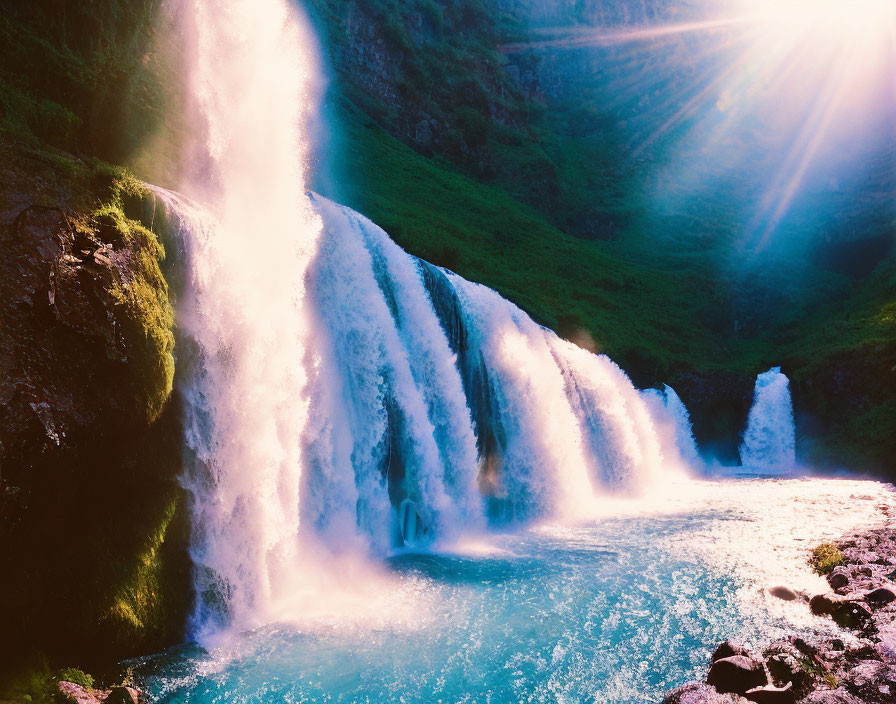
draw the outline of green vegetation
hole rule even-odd
[[[67,667],[57,672],[53,677],[58,681],[65,681],[73,683],[88,689],[94,688],[94,678],[90,675],[77,668]]]
[[[836,567],[845,564],[845,558],[842,552],[834,545],[830,543],[823,543],[814,548],[811,555],[810,562],[816,572],[822,575],[829,574]]]
[[[479,183],[440,160],[425,158],[399,142],[347,104],[342,104],[340,135],[353,146],[336,170],[356,176],[337,196],[384,228],[398,243],[416,255],[494,288],[529,312],[539,322],[571,337],[591,336],[601,350],[620,360],[641,355],[663,371],[687,353],[696,352],[695,364],[710,363],[710,356],[718,356],[718,350],[706,350],[703,343],[715,335],[702,321],[718,302],[717,289],[693,270],[682,267],[672,272],[627,262],[608,250],[605,242],[577,240],[558,229],[533,208],[518,201],[496,186]]]
[[[40,351],[28,374],[50,394],[72,399],[78,415],[65,416],[65,450],[28,456],[28,472],[4,462],[3,489],[12,485],[23,501],[5,505],[0,528],[0,562],[16,566],[0,584],[0,619],[4,624],[0,672],[50,669],[75,657],[91,668],[104,668],[111,660],[160,649],[180,639],[192,600],[189,560],[187,554],[188,524],[185,494],[176,481],[181,469],[182,434],[179,406],[169,402],[173,379],[173,314],[161,268],[164,251],[159,239],[165,222],[152,216],[153,198],[129,171],[94,159],[79,159],[49,146],[20,146],[0,138],[0,150],[10,175],[0,192],[0,207],[11,210],[25,197],[51,207],[64,206],[78,242],[98,252],[109,263],[70,273],[88,277],[71,285],[86,292],[75,318],[23,320],[30,328],[21,337],[21,344]],[[0,692],[29,692],[0,681]],[[39,683],[27,687],[37,702]],[[70,322],[78,326],[76,334],[68,333]],[[43,657],[53,665],[39,666]]]
[[[847,466],[890,473],[896,445],[896,417],[891,410],[896,387],[896,270],[891,256],[861,279],[822,265],[837,260],[836,254],[812,251],[822,226],[832,235],[869,228],[873,233],[896,227],[896,210],[883,201],[872,217],[846,195],[806,196],[799,214],[783,225],[766,257],[746,262],[742,203],[756,202],[764,193],[735,171],[725,174],[710,193],[696,193],[671,179],[666,147],[677,138],[671,131],[640,153],[645,124],[625,126],[624,114],[636,114],[644,91],[615,90],[640,68],[633,53],[603,79],[574,84],[582,91],[559,98],[539,94],[536,80],[543,61],[563,63],[548,54],[502,54],[500,45],[526,39],[528,29],[489,0],[464,0],[460,2],[372,0],[347,6],[332,0],[312,0],[310,7],[336,79],[328,107],[336,138],[331,168],[338,189],[324,181],[317,188],[367,214],[408,251],[497,289],[546,326],[615,358],[639,386],[678,379],[681,373],[731,371],[748,378],[777,364],[791,377],[800,420],[798,454],[818,466]],[[691,407],[697,423],[713,435],[715,413]],[[656,201],[656,181],[664,181],[662,202]],[[662,90],[661,79],[652,80],[651,90]],[[572,80],[548,70],[547,77]]]
[[[309,8],[339,77],[339,86],[350,102],[383,128],[425,156],[436,155],[460,172],[478,181],[497,186],[513,197],[537,209],[545,221],[588,239],[609,236],[612,227],[624,221],[638,205],[637,196],[622,171],[627,157],[614,119],[594,100],[548,111],[542,99],[529,91],[540,59],[532,56],[507,56],[498,49],[502,44],[524,38],[528,31],[523,23],[492,0],[464,0],[458,2],[375,0],[350,5],[334,0],[310,0]],[[431,125],[420,134],[421,122]]]
[[[20,675],[9,682],[0,682],[0,689],[17,704],[65,704],[70,700],[62,695],[57,686],[59,681],[68,681],[90,690],[94,687],[94,678],[77,667],[67,667],[54,671],[46,660],[42,660],[24,674]]]
[[[682,372],[732,370],[747,377],[779,363],[792,378],[797,405],[815,425],[801,433],[801,452],[822,463],[891,468],[896,444],[896,269],[888,258],[861,280],[802,261],[796,267],[771,265],[742,273],[727,260],[740,214],[725,202],[726,186],[716,199],[645,215],[650,170],[635,158],[625,130],[600,89],[563,103],[542,96],[534,78],[542,58],[501,53],[500,44],[527,39],[527,29],[489,0],[363,0],[308,0],[336,80],[327,104],[334,133],[329,174],[322,170],[319,189],[369,216],[409,252],[495,289],[558,333],[612,357],[643,387]],[[125,365],[98,346],[56,351],[56,367],[78,381],[75,405],[115,398],[69,457],[43,456],[30,471],[29,513],[19,525],[0,524],[0,549],[19,577],[0,586],[0,603],[7,611],[7,651],[47,652],[56,665],[80,651],[100,660],[160,648],[179,638],[191,602],[184,495],[175,481],[181,462],[179,409],[169,401],[174,378],[173,323],[160,226],[151,216],[151,198],[137,177],[161,184],[175,184],[188,131],[181,105],[178,34],[167,30],[158,0],[31,1],[0,8],[0,145],[5,181],[0,206],[11,213],[25,199],[51,206],[63,203],[79,232],[110,246],[129,273],[109,284]],[[833,546],[819,546],[812,562],[828,572],[840,557]]]
[[[834,690],[838,687],[837,679],[827,666],[822,662],[807,656],[799,658],[799,664],[803,671],[814,681],[823,680],[830,689]]]
[[[54,0],[31,0],[26,3],[5,4],[0,10],[0,133],[39,149],[48,146],[137,167],[143,176],[159,183],[172,180],[180,163],[180,149],[186,130],[183,113],[179,108],[181,82],[178,74],[181,48],[166,23],[170,21],[159,0],[85,0],[75,3],[61,3]]]
[[[140,377],[144,382],[145,399],[140,399],[147,409],[147,418],[151,423],[157,419],[172,390],[174,375],[174,313],[169,299],[167,282],[162,274],[160,263],[164,258],[164,249],[157,235],[139,221],[152,203],[152,197],[146,187],[123,168],[113,172],[111,196],[93,212],[92,219],[98,226],[102,237],[113,240],[113,246],[128,248],[130,255],[130,277],[117,281],[112,291],[113,298],[125,312],[124,318],[131,328],[125,331],[126,338],[142,342],[136,354],[141,370]]]
[[[78,704],[74,697],[63,694],[59,687],[59,682],[68,682],[79,686],[96,696],[102,696],[103,692],[97,692],[97,690],[110,688],[109,682],[117,682],[122,684],[114,686],[133,686],[131,670],[124,671],[123,682],[121,673],[104,677],[102,683],[96,682],[94,677],[77,667],[69,667],[53,670],[46,659],[42,659],[25,672],[8,681],[0,681],[0,691],[4,698],[4,704]]]

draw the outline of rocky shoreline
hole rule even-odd
[[[849,535],[815,556],[817,569],[825,574],[831,591],[808,598],[784,588],[772,593],[780,598],[803,600],[812,613],[821,618],[831,618],[840,626],[853,632],[856,638],[848,644],[836,637],[807,639],[795,636],[773,642],[758,654],[736,642],[724,641],[713,653],[705,682],[688,683],[667,693],[662,704],[896,704],[896,536],[896,522],[891,519],[886,525]]]

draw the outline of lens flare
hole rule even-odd
[[[763,249],[784,218],[816,162],[886,135],[878,135],[893,107],[896,46],[896,4],[890,0],[785,0],[750,0],[742,7],[756,30],[755,41],[744,57],[740,94],[729,99],[757,102],[766,120],[763,124],[789,138],[790,143],[751,222],[754,250]],[[758,87],[762,89],[751,97],[747,91]]]
[[[677,3],[673,0],[666,15],[670,21],[647,25],[537,28],[535,41],[504,45],[506,54],[571,52],[577,56],[568,60],[606,83],[597,92],[629,131],[632,164],[657,164],[647,176],[656,211],[670,217],[718,192],[721,184],[739,195],[721,208],[735,213],[741,237],[737,267],[768,246],[774,233],[805,235],[784,227],[785,219],[794,220],[804,198],[840,188],[864,170],[871,159],[885,159],[896,143],[896,0],[709,0]],[[583,52],[598,52],[599,61],[582,60]]]
[[[891,30],[896,8],[892,0],[855,0],[848,2],[841,0],[751,0],[743,3],[744,13],[768,24],[770,31],[780,35],[782,39],[789,40],[795,37],[810,35],[838,44],[854,38],[874,38],[884,34],[889,22]]]

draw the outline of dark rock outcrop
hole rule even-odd
[[[753,657],[751,652],[745,645],[733,640],[725,640],[716,648],[711,657],[711,662],[714,663],[720,659],[729,658],[733,656]]]
[[[85,687],[81,685],[66,681],[62,681],[58,683],[58,693],[62,700],[71,704],[143,704],[147,701],[142,693],[134,687],[126,686],[117,686],[110,689],[96,689]]]
[[[707,678],[707,684],[711,685],[722,693],[731,693],[744,694],[749,690],[767,684],[768,680],[762,663],[746,655],[731,655],[733,656],[718,659],[712,663]]]
[[[0,329],[0,564],[9,567],[0,583],[0,669],[10,668],[32,648],[50,657],[76,657],[89,666],[100,659],[125,657],[179,640],[190,601],[190,567],[186,549],[188,529],[183,491],[176,481],[181,459],[179,407],[171,397],[173,369],[173,316],[161,267],[163,250],[156,234],[145,226],[160,223],[148,193],[127,173],[107,166],[92,166],[69,157],[32,152],[0,142]]]
[[[689,683],[667,693],[662,704],[748,704],[748,700],[735,694],[725,693],[720,693],[712,686],[700,683]]]
[[[773,685],[767,685],[750,689],[745,693],[745,697],[757,704],[793,704],[796,700],[793,684],[789,682],[781,688]]]
[[[741,441],[740,433],[746,424],[752,400],[755,381],[753,376],[722,370],[693,371],[693,370],[673,372],[668,381],[688,409],[693,426],[694,437],[701,449],[725,463],[739,463],[738,447]]]

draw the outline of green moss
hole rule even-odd
[[[163,581],[164,570],[163,549],[180,503],[180,494],[174,492],[163,509],[154,531],[149,537],[143,549],[129,565],[129,573],[120,586],[103,618],[111,628],[123,635],[151,631],[170,614],[161,613],[162,598],[165,588]]]
[[[63,681],[74,683],[87,689],[92,689],[94,685],[94,678],[80,669],[72,667],[60,669],[54,676],[54,680]]]
[[[116,246],[128,248],[130,276],[118,280],[111,292],[118,306],[122,309],[130,336],[137,344],[131,363],[138,365],[142,371],[139,376],[144,380],[143,394],[147,417],[151,423],[158,417],[173,388],[174,368],[174,313],[170,302],[167,283],[160,268],[166,254],[158,236],[133,217],[140,214],[144,200],[150,194],[145,186],[129,172],[120,168],[100,166],[94,168],[98,178],[111,178],[111,197],[94,210],[92,218],[101,228],[100,235],[109,239],[111,234]]]
[[[836,677],[833,674],[826,666],[808,657],[803,657],[799,659],[800,668],[814,681],[823,680],[831,690],[836,689],[838,685]]]
[[[66,667],[54,670],[45,658],[39,656],[34,664],[11,681],[0,683],[0,697],[11,699],[15,704],[29,702],[36,704],[67,704],[73,700],[62,695],[58,688],[58,683],[64,681],[78,685],[88,690],[93,690],[95,683],[94,677],[77,667]]]
[[[810,563],[815,571],[822,575],[829,574],[836,567],[845,564],[845,558],[843,554],[835,545],[828,543],[823,543],[814,548],[811,555]]]

